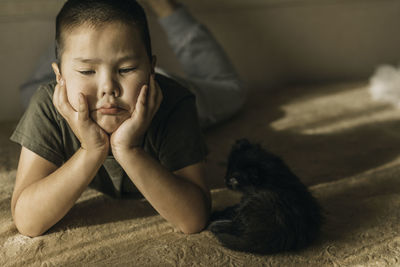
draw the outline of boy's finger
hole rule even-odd
[[[153,99],[151,101],[148,106],[148,110],[151,112],[152,116],[157,112],[161,103],[163,96],[161,90],[159,86],[156,81],[155,86],[156,87],[152,89],[155,91]]]
[[[61,99],[62,89],[59,83],[55,86],[55,90],[53,96],[53,103],[54,105],[61,114],[65,117],[63,104]]]
[[[86,98],[83,93],[79,93],[79,99],[78,116],[78,120],[82,121],[86,121],[89,119],[89,115],[88,106]]]
[[[59,92],[59,86],[60,85],[56,84],[55,89],[53,94],[53,98],[52,98],[54,106],[58,109],[59,103],[58,99],[59,97],[58,98]]]
[[[61,107],[65,113],[70,114],[75,111],[73,107],[71,105],[68,99],[66,88],[64,80],[61,80],[60,84],[59,103]]]
[[[61,79],[59,84],[58,82],[55,89],[55,93],[54,97],[58,107],[61,109],[61,93],[62,89],[61,87],[63,83]]]
[[[154,99],[156,93],[155,86],[156,88],[156,84],[154,75],[153,73],[150,77],[149,85],[150,89],[149,95],[149,99],[152,100]]]
[[[136,105],[136,110],[138,114],[143,115],[146,109],[147,101],[147,97],[149,86],[147,85],[143,85],[140,92]]]
[[[155,76],[153,73],[150,77],[150,90],[148,100],[148,104],[149,110],[151,110],[157,105],[157,101],[159,96],[159,87],[156,81],[155,80]]]
[[[156,108],[155,113],[159,108],[163,99],[163,94],[161,88],[157,82],[155,82],[156,87],[156,91],[155,108],[155,110]]]

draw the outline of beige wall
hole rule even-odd
[[[243,78],[252,86],[266,88],[287,82],[312,82],[357,79],[366,79],[378,64],[386,63],[397,64],[400,57],[400,36],[397,29],[400,24],[400,1],[395,0],[219,0],[183,0],[198,18],[208,26],[225,48]],[[0,5],[0,121],[17,119],[21,114],[18,88],[29,76],[42,52],[53,38],[54,17],[64,0],[1,0]],[[179,73],[179,67],[165,41],[163,34],[154,19],[150,17],[154,50],[158,56],[160,65]]]

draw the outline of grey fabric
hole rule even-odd
[[[243,106],[246,95],[246,91],[244,86],[230,61],[224,51],[206,27],[198,22],[187,10],[184,6],[182,6],[169,16],[159,20],[160,24],[163,28],[167,36],[170,45],[182,66],[186,76],[182,77],[171,75],[177,80],[182,83],[196,95],[196,104],[198,111],[201,124],[203,128],[210,126],[228,118],[238,111]]]

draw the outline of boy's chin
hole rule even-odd
[[[129,114],[123,114],[126,116],[93,116],[93,119],[106,133],[111,134],[116,131],[123,122],[127,119]]]
[[[98,123],[98,124],[106,133],[110,135],[117,130],[122,123],[122,122],[117,123],[115,122],[111,123],[103,122]]]
[[[110,135],[118,129],[118,127],[109,127],[111,126],[106,127],[102,126],[104,127],[101,126],[101,127],[106,133]]]

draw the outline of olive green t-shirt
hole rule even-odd
[[[194,95],[175,81],[161,75],[156,75],[156,79],[163,93],[163,100],[146,133],[142,147],[145,151],[170,171],[175,171],[204,160],[207,154],[207,148],[199,124]],[[18,143],[56,165],[60,166],[70,158],[80,147],[80,143],[66,121],[53,105],[52,98],[56,83],[55,81],[39,87],[32,98],[28,107],[12,135],[10,139]],[[120,197],[122,193],[133,193],[137,190],[125,172],[110,153],[89,186],[113,197]]]

